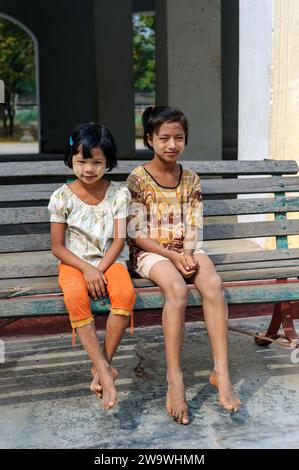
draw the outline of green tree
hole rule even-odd
[[[136,91],[141,91],[154,92],[155,88],[155,16],[147,14],[135,14],[133,17],[133,49],[134,71],[134,85]]]
[[[35,90],[35,75],[34,52],[34,46],[33,41],[26,31],[11,21],[0,17],[0,78],[5,82],[5,101],[3,121],[6,136],[8,135],[12,137],[14,132],[15,104],[16,94]]]

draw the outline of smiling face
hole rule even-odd
[[[82,154],[82,149],[80,145],[79,149],[79,153],[73,156],[73,170],[77,178],[82,182],[86,184],[93,184],[102,178],[106,171],[106,158],[101,149],[97,148],[90,149],[91,158],[84,158]]]
[[[152,136],[147,135],[148,143],[153,147],[155,154],[161,161],[165,162],[176,162],[180,156],[183,152],[185,147],[185,134],[184,130],[182,126],[179,122],[164,122],[161,126],[157,133],[155,131]]]

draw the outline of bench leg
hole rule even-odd
[[[285,310],[282,321],[282,325],[285,333],[286,338],[290,341],[291,345],[295,347],[299,347],[299,338],[297,333],[295,329],[295,326],[293,320],[293,313],[298,309],[299,305],[299,303],[295,302],[297,303],[289,303],[289,307]]]
[[[261,334],[261,337],[255,339],[256,343],[260,346],[267,346],[271,343],[265,338],[270,338],[275,340],[281,337],[287,339],[292,347],[299,347],[299,338],[296,332],[295,327],[293,321],[292,314],[297,306],[298,303],[295,304],[290,302],[283,302],[275,304],[272,318],[266,334]],[[279,329],[282,326],[285,334],[283,335],[278,333]]]
[[[19,320],[19,318],[12,318],[14,319],[2,320],[1,319],[0,328],[2,328],[11,324]]]

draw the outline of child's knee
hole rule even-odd
[[[90,300],[87,289],[83,286],[72,288],[71,285],[65,284],[63,290],[64,298],[64,302],[70,318],[72,324],[73,326],[73,322],[85,322],[89,323],[93,321],[93,317],[91,311],[90,304]],[[77,325],[77,324],[72,327],[74,328],[84,326],[85,323]]]
[[[132,311],[136,300],[136,296],[133,284],[129,274],[127,270],[124,266],[119,263],[115,263],[107,272],[108,286],[108,292],[112,308],[117,308]]]
[[[134,306],[136,299],[136,293],[133,285],[131,281],[129,285],[128,283],[125,288],[126,289],[121,292],[121,296],[124,303],[127,303],[133,306]]]
[[[112,308],[120,308],[124,310],[132,311],[136,300],[136,295],[133,284],[131,283],[123,286],[121,285],[115,286],[110,290],[109,295],[111,303]]]
[[[65,290],[64,293],[64,301],[67,308],[72,310],[75,309],[82,311],[83,310],[88,310],[90,307],[90,302],[89,298],[88,293],[83,290]]]

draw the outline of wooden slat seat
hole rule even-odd
[[[185,166],[200,174],[204,201],[204,246],[215,242],[219,252],[209,254],[225,284],[226,297],[230,304],[275,303],[275,316],[279,316],[284,327],[286,318],[299,301],[299,247],[289,247],[288,236],[299,235],[299,180],[297,163],[293,161],[265,161],[181,162]],[[29,316],[62,315],[66,313],[60,290],[57,281],[57,261],[50,251],[49,220],[47,205],[52,192],[73,177],[72,171],[61,161],[0,162],[0,319],[17,318]],[[134,278],[137,294],[136,311],[163,307],[163,295],[150,281]],[[129,173],[143,161],[120,161],[117,167],[107,177],[124,182]],[[247,249],[247,239],[253,240],[259,237],[265,239],[275,237],[276,249],[265,250],[258,247],[255,251]],[[235,240],[244,240],[244,251],[238,243],[239,252],[221,252],[221,242],[229,240],[232,246]],[[201,305],[200,297],[190,284],[189,306]],[[92,301],[92,307],[95,312],[107,311],[107,304]],[[269,337],[277,337],[277,328],[266,332]],[[296,339],[293,328],[291,338]],[[289,318],[287,324],[289,329],[290,323]]]

